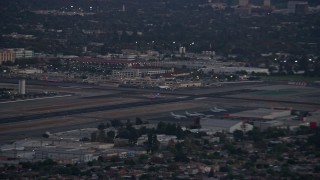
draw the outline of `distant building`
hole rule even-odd
[[[2,62],[7,62],[7,61],[11,62],[15,62],[16,56],[15,51],[14,53],[13,49],[3,49],[1,50],[0,51],[0,64],[4,63]]]
[[[308,2],[306,1],[288,1],[288,9],[289,13],[295,13],[297,12],[297,8],[298,8],[298,12],[301,11],[302,8],[305,12],[305,9],[307,12],[308,6]]]
[[[252,11],[251,7],[238,7],[240,8],[235,8],[234,12],[239,15],[242,16],[247,16],[251,15]]]
[[[295,8],[295,13],[298,14],[306,14],[309,10],[308,4],[297,4]]]
[[[235,67],[217,66],[213,66],[211,67],[203,68],[199,68],[205,73],[207,73],[212,71],[212,70],[216,73],[221,73],[232,74],[240,71],[244,71],[248,73],[249,74],[256,73],[260,73],[269,74],[269,70],[266,68],[262,68],[248,67],[238,66],[240,67]]]
[[[15,72],[19,74],[39,74],[43,73],[43,70],[34,68],[29,68],[31,69],[22,69],[12,70]]]
[[[271,0],[264,0],[263,5],[266,7],[270,7],[271,5]]]
[[[239,0],[239,6],[248,6],[249,2],[249,0]]]
[[[233,120],[221,119],[209,118],[207,119],[205,118],[200,120],[201,127],[203,127],[198,131],[203,131],[208,133],[206,134],[214,134],[217,132],[225,132],[232,133],[237,130],[240,130],[244,132],[247,132],[253,129],[253,125],[250,124],[242,121],[240,120]],[[190,130],[193,131],[195,130]]]
[[[23,48],[19,48],[17,49],[13,49],[14,53],[15,51],[16,59],[22,59],[33,58],[34,56],[34,51],[30,50],[27,50]]]
[[[53,148],[41,148],[35,151],[35,159],[38,160],[42,160],[50,158],[51,159],[61,164],[70,164],[88,162],[97,159],[97,155],[95,157],[93,151],[84,149],[76,148],[72,149],[68,148],[63,149],[65,148],[58,147],[60,148],[51,147]]]
[[[0,50],[0,64],[2,64],[2,62],[6,62],[7,61],[11,62],[15,62],[16,59],[18,59],[33,58],[34,56],[34,51],[30,50],[27,50],[23,48],[18,48],[14,49],[4,49]]]
[[[127,77],[140,77],[146,75],[144,76],[149,76],[159,74],[173,73],[174,71],[174,69],[126,69],[122,70],[113,70],[112,72],[112,76],[114,77],[118,77],[122,78]]]
[[[177,142],[177,137],[173,135],[169,135],[159,134],[157,136],[157,140],[162,144],[166,146],[168,145],[169,141],[172,141]],[[148,135],[141,135],[143,136],[139,137],[136,144],[138,145],[142,145],[146,142],[148,141]]]
[[[181,54],[185,54],[186,52],[186,47],[180,47],[179,50],[180,55]]]

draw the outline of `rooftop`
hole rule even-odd
[[[281,110],[271,109],[259,108],[257,109],[251,110],[239,112],[237,113],[230,114],[231,117],[244,117],[249,118],[266,119],[274,119],[286,116],[288,116],[292,113],[291,112],[290,110]]]
[[[132,61],[119,59],[110,59],[94,58],[86,58],[76,57],[78,58],[73,58],[71,59],[75,61],[86,62],[92,62],[107,63],[122,64],[127,64],[132,63]]]

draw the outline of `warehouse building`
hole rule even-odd
[[[199,129],[191,130],[192,131],[200,131],[205,132],[209,135],[215,134],[217,132],[225,132],[232,133],[237,130],[240,130],[244,132],[247,132],[253,129],[253,125],[250,124],[242,121],[240,120],[220,119],[209,118],[205,118],[200,120],[201,129],[197,130]]]
[[[274,120],[279,118],[283,118],[289,116],[291,116],[291,110],[284,110],[272,109],[258,108],[260,109],[249,110],[231,114],[228,116],[232,117],[244,119],[249,120]]]

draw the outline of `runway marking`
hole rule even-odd
[[[69,97],[73,95],[61,95],[59,96],[45,97],[41,98],[37,98],[22,100],[10,101],[0,102],[0,104],[5,104],[18,102],[31,101],[38,100],[47,99],[58,98],[65,97]]]
[[[63,89],[65,89],[63,88],[68,89],[72,88],[77,89],[92,89],[92,87],[88,87],[78,86],[58,86]]]
[[[201,100],[209,98],[207,97],[201,97],[197,98],[194,98],[194,100]]]
[[[184,99],[190,97],[188,96],[181,96],[179,97],[175,97],[179,99]]]

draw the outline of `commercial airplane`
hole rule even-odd
[[[157,86],[161,89],[170,89],[170,86]]]
[[[220,109],[216,107],[212,108],[209,109],[213,112],[226,112],[228,110],[224,109]]]
[[[194,117],[198,117],[207,116],[205,114],[199,113],[198,112],[190,113],[187,111],[185,111],[185,113],[187,116]]]
[[[188,118],[186,117],[188,116],[175,114],[173,112],[170,113],[171,115],[172,116],[176,119]]]

